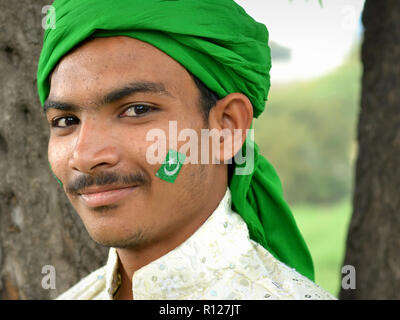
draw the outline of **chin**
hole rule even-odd
[[[143,232],[139,230],[135,232],[124,235],[119,228],[106,228],[109,230],[98,229],[91,231],[88,230],[90,236],[94,241],[102,246],[108,247],[121,248],[136,248],[141,246],[145,242],[145,238]]]
[[[79,215],[84,224],[86,229],[93,241],[103,246],[110,247],[122,248],[139,247],[147,238],[147,232],[143,232],[150,228],[143,228],[147,223],[123,207],[115,205],[116,206],[105,206],[93,208],[80,208]]]

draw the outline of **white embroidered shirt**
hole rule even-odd
[[[147,300],[166,299],[170,300],[187,299],[217,299],[228,300],[243,299],[247,300],[270,299],[337,299],[305,277],[272,256],[269,252],[256,242],[250,239],[247,225],[240,216],[231,209],[231,194],[228,187],[226,193],[216,209],[201,227],[184,242],[173,250],[135,272],[132,279],[132,287],[134,300]],[[115,248],[110,248],[107,264],[87,276],[56,299],[99,299],[112,300],[112,294],[115,290],[118,266],[118,256]]]

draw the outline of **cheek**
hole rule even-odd
[[[144,129],[136,136],[136,142],[133,142],[133,150],[136,150],[145,163],[147,167],[150,167],[154,170],[159,167],[164,160],[167,153],[168,152],[169,140],[168,121],[167,124],[163,123],[150,126]]]
[[[53,172],[61,181],[65,180],[67,174],[68,162],[69,157],[70,149],[65,141],[59,141],[58,139],[50,138],[48,146],[48,160],[50,165]]]

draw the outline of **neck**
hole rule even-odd
[[[226,183],[217,190],[213,189],[204,203],[205,204],[196,215],[196,219],[194,219],[184,226],[179,228],[179,232],[175,232],[165,237],[147,245],[139,248],[116,248],[119,260],[119,271],[121,275],[122,284],[114,299],[119,300],[128,299],[130,300],[134,298],[132,290],[132,280],[134,273],[142,267],[154,261],[174,249],[186,240],[203,224],[214,211],[224,196],[227,187]]]

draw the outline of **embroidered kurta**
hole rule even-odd
[[[271,299],[337,299],[305,277],[275,258],[263,247],[249,238],[249,232],[246,224],[240,216],[231,209],[231,194],[228,187],[226,193],[216,209],[199,229],[180,245],[163,256],[136,271],[133,276],[132,283],[133,296],[135,300],[163,299],[176,300],[183,299],[210,300],[217,299],[230,300],[243,299],[248,300]],[[118,264],[118,256],[115,248],[110,248],[107,264],[87,276],[56,299],[99,299],[112,300],[112,294],[116,288]]]

